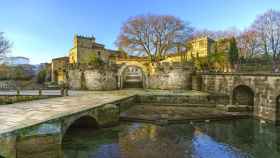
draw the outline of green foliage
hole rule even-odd
[[[217,52],[213,52],[215,53],[211,53],[208,57],[208,61],[209,69],[217,71],[221,71],[222,70],[226,67],[227,61],[225,54],[226,53]]]
[[[47,69],[42,69],[42,71],[41,69],[37,75],[37,83],[42,84],[46,81],[47,71]]]
[[[238,49],[235,38],[234,37],[230,39],[229,52],[228,51],[229,55],[229,60],[232,66],[233,65],[234,65],[238,63],[239,57]]]
[[[192,62],[196,69],[196,70],[203,71],[213,71],[217,72],[218,71],[222,71],[226,68],[227,64],[227,59],[225,53],[221,52],[214,52],[205,57],[200,57],[197,55],[196,57],[192,57]]]
[[[86,63],[86,64],[99,66],[104,65],[104,61],[98,56],[97,57],[96,53],[92,53],[88,55],[84,62]]]
[[[209,69],[209,65],[208,58],[206,57],[200,57],[196,56],[198,57],[193,58],[195,57],[192,57],[192,62],[196,70],[200,71],[204,71]]]

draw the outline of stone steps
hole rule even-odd
[[[151,106],[149,105],[154,106],[168,106],[183,107],[205,107],[212,108],[216,108],[216,104],[209,103],[207,104],[200,104],[184,103],[178,104],[162,103],[137,103],[134,105],[140,105]]]
[[[162,119],[144,118],[138,117],[124,116],[120,116],[120,121],[131,122],[137,122],[152,123],[160,125],[175,124],[182,123],[201,122],[221,121],[227,120],[242,119],[246,119],[252,117],[246,113],[242,114],[233,115],[229,114],[225,115],[210,116],[206,116],[191,118],[173,119]]]
[[[244,105],[225,105],[227,106],[223,105],[217,105],[217,108],[228,112],[251,112],[253,111],[253,107],[252,106]]]

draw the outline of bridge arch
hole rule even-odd
[[[118,71],[118,88],[120,89],[125,88],[129,88],[127,84],[130,82],[126,82],[129,80],[133,82],[138,82],[139,86],[133,87],[132,85],[132,88],[147,88],[147,84],[148,80],[147,81],[148,75],[147,71],[148,73],[147,67],[140,63],[136,61],[134,62],[130,62],[124,63]]]
[[[253,90],[253,89],[246,85],[240,85],[236,86],[233,90],[232,99],[232,103],[235,105],[243,105],[254,106],[254,98],[255,94]]]
[[[75,130],[80,128],[81,129],[91,129],[98,128],[99,126],[98,122],[96,118],[90,115],[83,115],[81,116],[80,116],[74,119],[70,119],[70,120],[64,123],[65,124],[63,129],[62,132],[62,140],[64,136],[67,132],[71,131],[70,132],[72,131],[70,130]]]

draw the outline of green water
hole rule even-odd
[[[256,120],[247,119],[242,120],[226,121],[203,123],[169,125],[167,126],[159,126],[151,124],[139,123],[124,123],[116,127],[97,130],[79,130],[68,133],[65,137],[63,147],[64,158],[280,158],[280,127],[276,127],[270,124],[262,123]]]

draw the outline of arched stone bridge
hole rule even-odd
[[[274,121],[280,121],[280,74],[256,74],[234,73],[218,73],[212,74],[200,74],[202,83],[201,82],[201,87],[202,91],[227,94],[230,99],[230,104],[237,104],[242,105],[240,104],[252,105],[254,108],[254,115],[261,118]]]
[[[135,93],[131,92],[127,93],[121,92],[113,92],[105,95],[103,92],[90,92],[85,94],[74,96],[41,100],[23,103],[18,103],[0,107],[0,157],[9,158],[43,158],[48,157],[57,158],[61,158],[61,147],[63,138],[68,129],[77,126],[85,126],[92,125],[100,127],[106,126],[118,123],[119,119],[119,113],[127,106],[131,105],[134,100]]]

